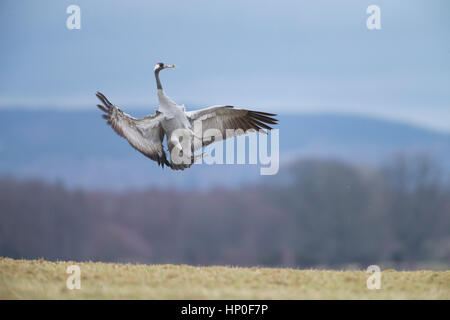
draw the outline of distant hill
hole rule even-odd
[[[91,189],[123,189],[129,187],[155,186],[173,188],[223,186],[230,187],[266,178],[259,175],[259,167],[255,165],[196,165],[183,173],[160,169],[156,165],[129,146],[127,142],[112,131],[96,111],[22,111],[2,110],[0,114],[0,175],[28,178],[33,177],[59,181],[70,187],[83,187]],[[450,135],[432,131],[409,125],[359,116],[324,114],[310,114],[294,115],[284,114],[279,116],[280,122],[280,155],[281,169],[293,159],[300,157],[337,158],[354,163],[376,165],[399,152],[419,152],[429,154],[445,167],[450,159]],[[129,112],[133,114],[143,115],[143,111]]]

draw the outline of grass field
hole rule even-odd
[[[183,265],[145,265],[100,263],[50,262],[42,260],[15,260],[7,258],[0,258],[0,299],[7,299],[450,299],[450,271],[426,271],[400,272],[392,270],[382,271],[382,286],[380,290],[367,290],[366,283],[368,274],[363,271],[300,270],[275,268],[242,268],[218,266],[212,267],[198,267]],[[69,290],[66,286],[66,281],[69,276],[66,272],[66,268],[74,264],[79,265],[81,272],[81,289]]]

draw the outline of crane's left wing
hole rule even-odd
[[[199,110],[186,112],[188,118],[194,126],[196,121],[201,121],[203,142],[202,145],[195,145],[195,150],[214,142],[240,135],[245,134],[249,131],[269,130],[273,129],[268,125],[276,125],[278,120],[273,118],[277,114],[241,109],[237,109],[232,106],[222,105],[224,106],[214,106]],[[218,136],[210,137],[204,133],[209,129],[216,129],[220,133]]]
[[[116,106],[109,102],[109,100],[101,93],[97,91],[96,95],[104,105],[97,105],[104,113],[103,117],[116,133],[126,139],[130,144],[132,146],[149,158],[155,161],[163,167],[166,165],[171,167],[171,165],[168,161],[162,144],[164,137],[164,132],[160,123],[162,119],[162,115],[157,113],[157,114],[138,119],[131,116],[125,113]]]

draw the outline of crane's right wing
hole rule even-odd
[[[126,139],[130,144],[132,146],[149,158],[155,161],[164,168],[164,165],[171,166],[167,159],[162,143],[164,138],[164,133],[160,121],[163,117],[158,113],[152,116],[147,116],[141,119],[137,119],[125,113],[116,106],[109,102],[109,101],[102,93],[98,92],[95,94],[104,105],[96,105],[105,113],[103,117],[116,133]]]
[[[202,147],[217,141],[222,140],[236,136],[245,134],[249,131],[261,131],[266,132],[262,129],[271,130],[272,128],[268,125],[276,125],[278,120],[274,117],[276,114],[250,110],[233,108],[233,106],[223,105],[218,105],[185,113],[193,125],[197,121],[201,121],[202,127],[202,144],[198,145],[196,144],[194,148],[196,150]],[[210,137],[205,137],[204,134],[210,129],[216,129],[220,133],[218,136]]]

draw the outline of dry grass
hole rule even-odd
[[[336,271],[265,268],[205,267],[196,267],[184,265],[141,265],[102,263],[50,262],[42,260],[15,260],[7,258],[0,258],[0,299],[7,299],[450,299],[450,271],[426,271],[400,272],[388,270],[382,272],[382,288],[378,290],[367,290],[366,285],[367,274],[363,271]],[[73,263],[81,267],[81,290],[66,289],[66,268]]]

